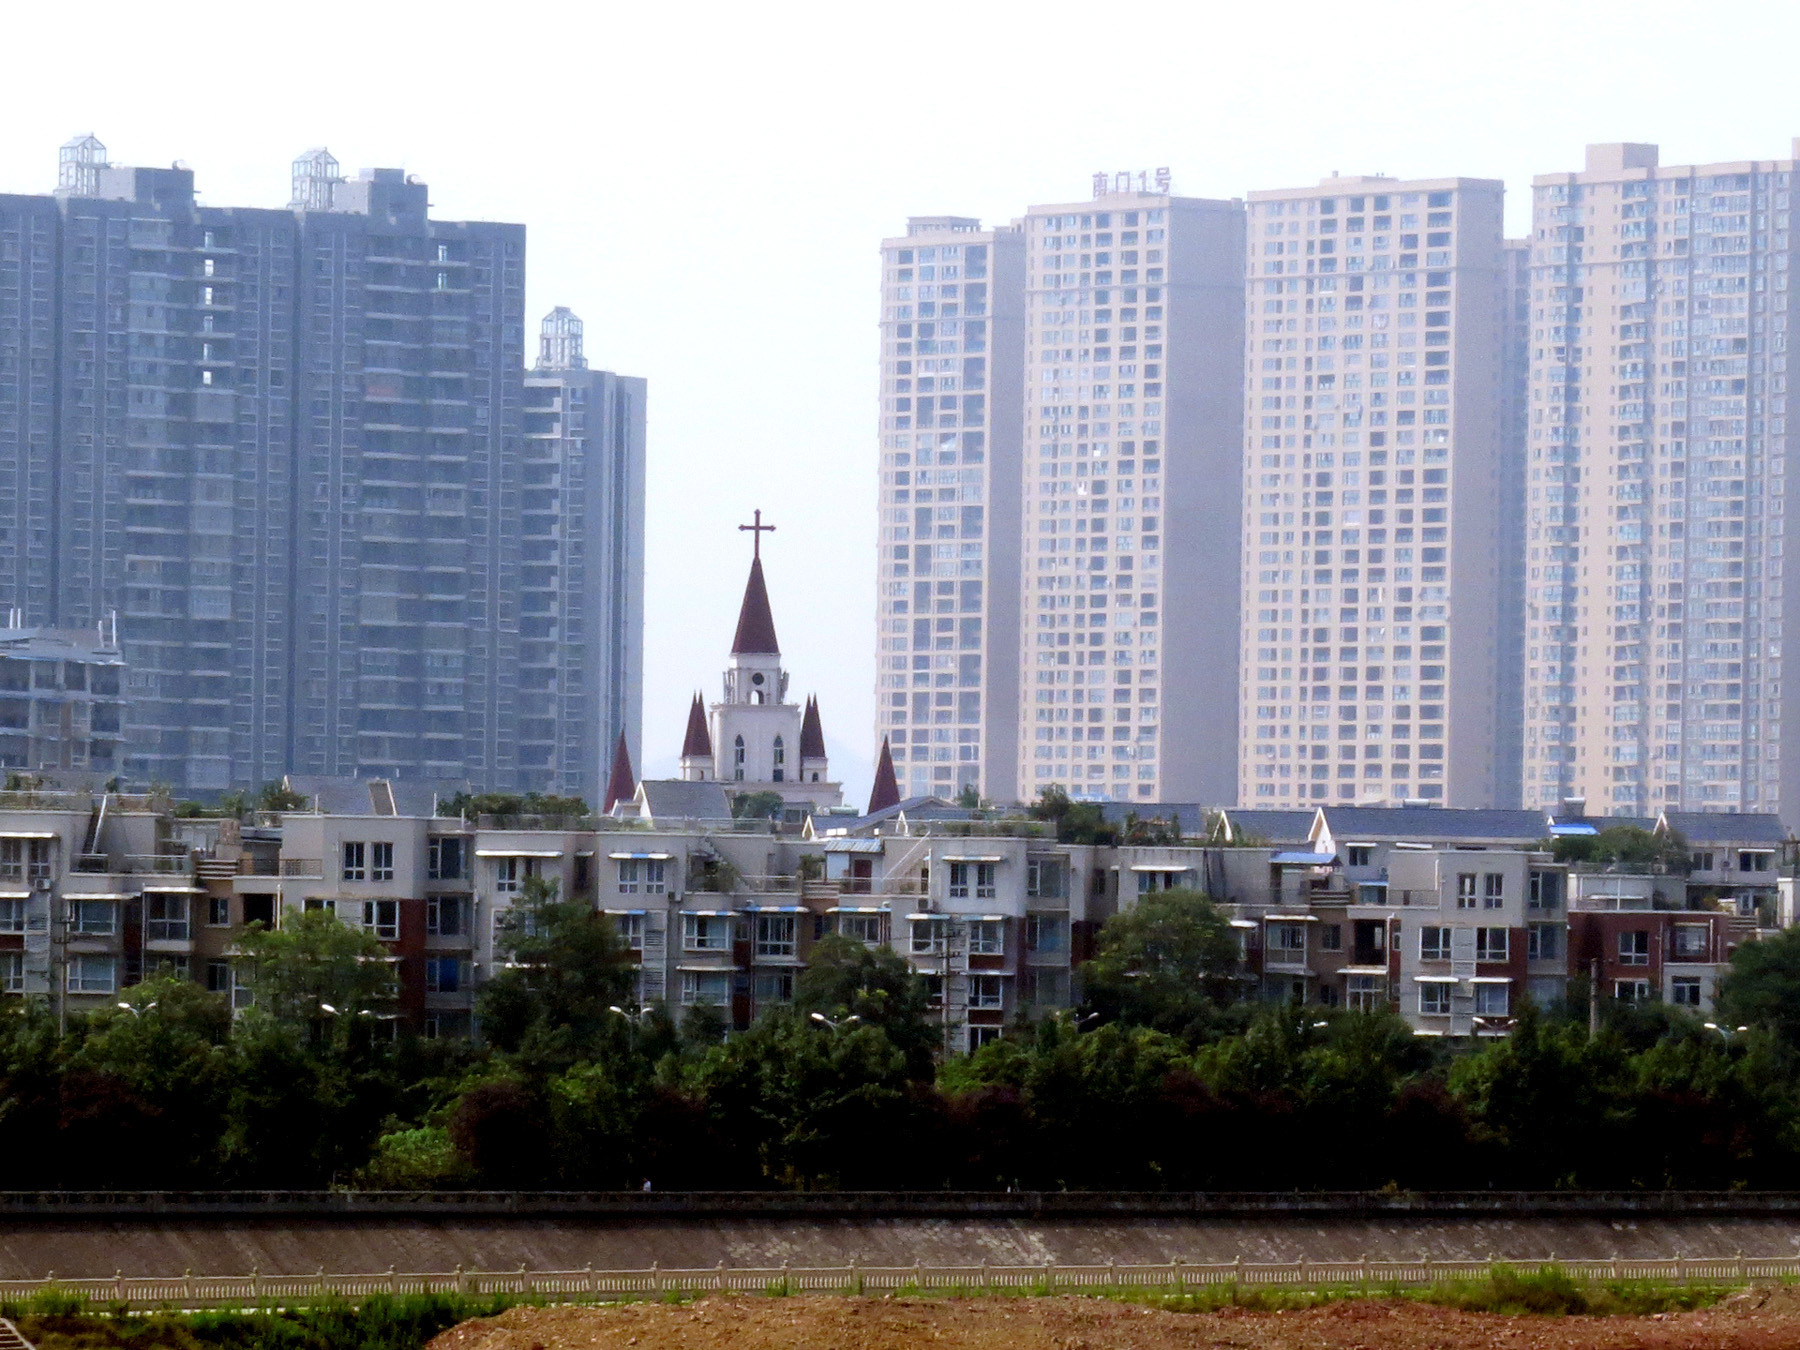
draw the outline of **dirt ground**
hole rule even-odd
[[[1489,1350],[1789,1350],[1800,1345],[1800,1298],[1792,1288],[1748,1291],[1711,1310],[1649,1317],[1511,1317],[1466,1313],[1400,1301],[1347,1301],[1307,1311],[1176,1313],[1101,1300],[1073,1298],[799,1298],[715,1297],[685,1306],[638,1304],[602,1309],[515,1309],[498,1318],[466,1323],[436,1338],[427,1350],[802,1350],[1150,1350]]]

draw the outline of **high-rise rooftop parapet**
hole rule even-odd
[[[342,178],[340,163],[326,148],[320,147],[309,150],[294,159],[292,166],[290,208],[306,210],[328,210],[332,207],[334,187]]]
[[[107,149],[94,134],[89,133],[72,139],[59,148],[58,191],[78,196],[97,196],[99,171],[107,167]]]
[[[583,349],[583,321],[568,307],[558,306],[542,320],[537,368],[541,370],[579,370],[587,367]]]

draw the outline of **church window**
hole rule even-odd
[[[785,749],[783,738],[779,735],[774,738],[773,749],[773,781],[779,782],[784,781]]]
[[[746,749],[743,737],[740,735],[735,738],[734,747],[734,779],[742,781],[745,776]]]

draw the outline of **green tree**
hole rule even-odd
[[[1790,1048],[1800,1048],[1800,928],[1791,928],[1767,939],[1740,943],[1733,953],[1729,968],[1720,982],[1715,1000],[1721,1018],[1728,1026],[1744,1025],[1765,1028]]]
[[[960,807],[971,810],[980,809],[983,804],[979,791],[974,782],[965,784],[957,795],[956,804]]]
[[[768,790],[735,794],[730,803],[733,819],[765,819],[780,820],[786,804],[780,793]]]
[[[1042,790],[1038,800],[1030,806],[1029,813],[1032,819],[1049,822],[1054,826],[1059,842],[1108,846],[1117,844],[1117,831],[1106,822],[1102,808],[1093,802],[1075,802],[1061,786],[1051,785]]]
[[[926,983],[901,956],[887,948],[876,948],[833,934],[818,941],[811,948],[807,966],[796,979],[793,1007],[803,1018],[815,1013],[839,1021],[854,1015],[864,1024],[878,1028],[903,1055],[909,1076],[921,1082],[931,1077],[934,1054],[941,1045],[940,1028],[931,1020],[929,991]]]
[[[1173,889],[1142,896],[1136,905],[1108,919],[1101,929],[1094,958],[1083,968],[1087,1009],[1107,1021],[1120,1021],[1195,1039],[1215,1025],[1219,1010],[1237,998],[1238,944],[1226,920],[1210,899],[1193,890]]]
[[[340,1027],[335,1039],[348,1042],[355,1018],[390,1015],[398,988],[385,946],[366,930],[342,924],[330,910],[286,914],[281,928],[269,930],[253,924],[238,941],[239,965],[261,1014],[279,1023],[321,1026],[334,1020]]]
[[[593,815],[592,809],[585,799],[533,792],[521,793],[470,793],[463,790],[440,802],[437,813],[440,817],[517,816],[561,817],[582,819]]]
[[[1593,835],[1559,835],[1552,841],[1551,850],[1557,862],[1584,862],[1597,866],[1629,870],[1656,871],[1684,874],[1691,868],[1688,844],[1678,831],[1652,832],[1633,825],[1612,825]]]
[[[536,876],[525,881],[495,946],[505,965],[483,988],[477,1005],[484,1036],[499,1049],[516,1052],[530,1039],[549,1057],[566,1064],[597,1043],[616,1043],[625,1035],[624,1019],[609,1010],[627,999],[633,980],[633,961],[611,919],[585,903],[560,901],[556,885]]]
[[[308,800],[302,795],[290,789],[281,780],[273,780],[264,784],[256,795],[255,806],[260,811],[273,813],[304,810]]]

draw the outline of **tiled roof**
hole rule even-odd
[[[1679,833],[1689,842],[1714,844],[1735,843],[1782,845],[1789,836],[1778,815],[1770,813],[1718,813],[1664,811],[1660,821]]]
[[[306,775],[288,775],[285,781],[290,790],[308,799],[323,814],[354,816],[395,815],[405,817],[431,817],[440,801],[472,788],[467,781],[426,779],[396,780]]]
[[[1231,841],[1250,838],[1274,844],[1306,842],[1317,814],[1312,810],[1282,810],[1229,808],[1222,812]]]
[[[645,780],[639,786],[643,797],[645,810],[651,821],[657,824],[678,821],[722,821],[731,819],[730,803],[721,784],[712,781],[660,780]]]
[[[1202,837],[1207,831],[1207,809],[1199,803],[1129,802],[1104,802],[1099,804],[1104,818],[1109,824],[1124,824],[1129,816],[1135,815],[1139,821],[1174,821],[1184,837]],[[1304,815],[1310,824],[1311,813],[1293,813]]]
[[[779,654],[779,649],[760,558],[755,558],[752,564],[731,651],[733,655],[750,654]]]
[[[1542,811],[1499,809],[1467,809],[1432,807],[1348,807],[1321,807],[1333,837],[1342,842],[1357,837],[1408,839],[1483,839],[1536,841],[1548,835],[1548,821]]]

